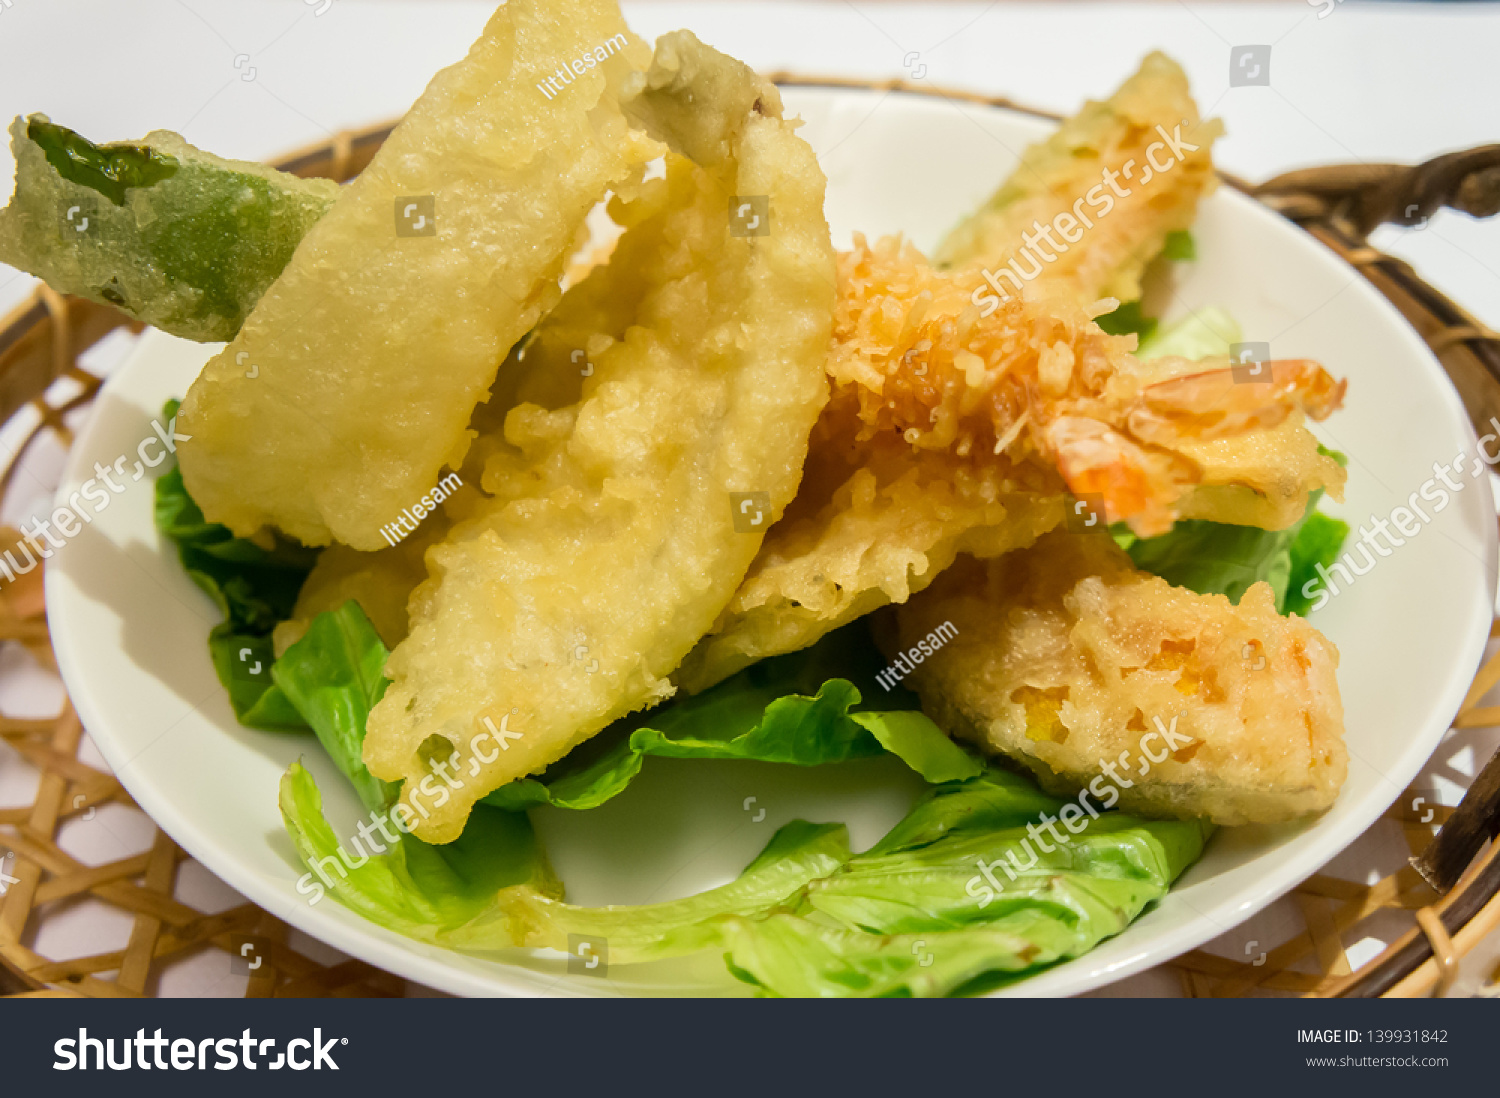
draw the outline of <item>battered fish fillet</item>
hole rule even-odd
[[[488,457],[482,488],[494,497],[427,553],[430,576],[410,603],[411,631],[387,664],[392,684],[369,718],[364,760],[383,779],[405,782],[401,798],[418,837],[436,843],[456,838],[474,801],[508,781],[540,770],[617,718],[672,693],[666,677],[713,621],[743,577],[762,540],[752,512],[768,526],[794,496],[812,427],[828,393],[823,368],[834,298],[834,256],[822,210],[825,181],[811,149],[781,119],[775,92],[742,66],[684,38],[672,40],[679,64],[657,66],[640,96],[689,97],[697,93],[680,53],[736,74],[732,91],[713,83],[725,128],[725,161],[690,139],[676,143],[705,155],[706,168],[669,154],[666,179],[647,182],[634,202],[615,204],[629,228],[609,261],[571,292],[622,304],[589,339],[579,402],[557,409],[521,403],[505,419],[504,442]],[[734,235],[729,215],[733,195],[769,196],[770,235]],[[548,322],[537,338],[537,355],[561,354],[563,335]],[[585,314],[564,304],[564,318]]]
[[[1301,617],[1277,615],[1269,584],[1253,585],[1237,607],[1221,595],[1198,595],[1137,571],[1107,536],[1056,531],[1030,548],[989,562],[962,560],[923,593],[895,611],[896,636],[882,638],[888,656],[916,651],[906,682],[920,694],[924,710],[947,731],[1030,769],[1045,789],[1064,796],[1088,787],[1097,804],[1155,816],[1204,817],[1226,825],[1290,820],[1330,806],[1344,780],[1347,766],[1335,647]]]
[[[1201,121],[1182,69],[1162,53],[1154,51],[1107,102],[1090,101],[1045,141],[1028,148],[1015,172],[982,207],[953,230],[935,252],[935,262],[942,267],[987,266],[1006,287],[1034,278],[1086,303],[1106,296],[1133,302],[1141,297],[1141,275],[1147,263],[1161,252],[1168,233],[1192,226],[1199,201],[1217,186],[1210,146],[1224,130],[1219,120]]]
[[[509,349],[558,301],[558,282],[591,206],[662,152],[662,146],[628,124],[617,102],[625,78],[648,61],[647,47],[629,34],[614,0],[512,0],[498,9],[465,60],[438,74],[370,164],[311,228],[228,347],[211,361],[187,394],[177,425],[190,438],[178,448],[186,485],[207,516],[246,536],[269,524],[312,546],[337,541],[364,551],[385,546],[379,529],[434,486],[444,465],[458,469],[469,443],[468,423]],[[544,75],[586,56],[589,65],[550,100],[536,86]]]
[[[816,431],[807,480],[788,516],[772,530],[745,583],[676,676],[682,687],[696,693],[760,658],[806,646],[833,628],[922,589],[961,552],[987,557],[1025,546],[1063,519],[1069,493],[1099,510],[1102,522],[1126,521],[1143,537],[1166,532],[1177,518],[1192,517],[1281,529],[1301,518],[1314,489],[1341,499],[1345,473],[1304,426],[1307,415],[1320,420],[1339,406],[1345,388],[1313,362],[1273,362],[1267,384],[1237,384],[1226,360],[1134,359],[1134,337],[1106,335],[1076,300],[1027,290],[985,314],[972,303],[970,278],[937,271],[910,245],[888,237],[872,247],[859,237],[853,250],[839,256],[839,298],[827,367],[833,394]]]

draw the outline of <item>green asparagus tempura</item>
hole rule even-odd
[[[251,162],[226,160],[192,147],[176,134],[157,130],[137,144],[98,145],[38,114],[15,120],[10,129],[17,168],[15,192],[9,205],[0,211],[0,260],[44,279],[53,289],[117,307],[133,318],[187,339],[224,342],[232,338],[253,306],[286,265],[304,234],[333,204],[340,190],[330,179],[304,179]]]

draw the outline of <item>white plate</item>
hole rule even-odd
[[[606,978],[569,975],[558,953],[466,955],[417,944],[366,922],[330,899],[310,907],[293,887],[301,872],[275,805],[278,779],[301,756],[319,779],[335,825],[347,836],[358,814],[355,800],[311,738],[255,732],[237,725],[210,665],[204,639],[217,614],[153,531],[150,477],[132,484],[55,556],[46,573],[49,620],[63,675],[85,725],[131,795],[184,848],[243,894],[293,925],[359,958],[428,985],[461,994],[742,993],[713,952],[679,962],[613,968]],[[1351,775],[1333,809],[1299,825],[1223,830],[1168,897],[1117,938],[1012,990],[1012,994],[1074,994],[1150,967],[1224,933],[1323,865],[1374,821],[1415,776],[1447,728],[1480,658],[1494,603],[1496,527],[1489,483],[1466,475],[1452,505],[1312,619],[1340,648]],[[1268,340],[1277,356],[1315,357],[1350,380],[1349,400],[1324,435],[1350,457],[1349,500],[1338,512],[1355,521],[1386,515],[1433,476],[1433,463],[1473,454],[1476,443],[1459,400],[1420,339],[1372,286],[1309,237],[1247,198],[1222,190],[1206,203],[1195,231],[1201,259],[1183,272],[1172,313],[1214,303],[1231,308],[1249,340]],[[631,791],[592,812],[539,811],[537,824],[575,903],[640,903],[683,895],[730,880],[782,822],[796,816],[849,822],[856,849],[871,844],[902,814],[919,784],[889,758],[818,769],[652,759]],[[1015,113],[914,96],[822,89],[786,92],[829,176],[828,208],[837,245],[847,245],[852,232],[907,232],[924,248],[993,189],[1047,125]],[[73,447],[59,502],[93,474],[93,464],[135,455],[165,399],[183,394],[209,350],[152,332],[103,390],[94,416]]]

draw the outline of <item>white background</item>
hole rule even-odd
[[[624,3],[627,19],[643,38],[682,26],[760,69],[880,78],[915,74],[935,85],[1005,95],[1030,105],[1071,113],[1086,96],[1104,97],[1155,47],[1184,64],[1201,108],[1226,120],[1229,135],[1214,148],[1220,166],[1257,182],[1289,169],[1333,162],[1414,162],[1439,153],[1500,140],[1500,4],[1370,4],[1350,0],[1333,9],[1291,1],[1273,4],[901,3],[856,0],[824,3]],[[222,156],[262,158],[403,112],[437,69],[461,56],[481,28],[493,4],[420,0],[0,0],[0,118],[39,110],[97,140],[125,140],[165,127]],[[1478,225],[1462,215],[1448,213],[1418,232],[1391,230],[1377,238],[1492,327],[1500,327],[1500,225]],[[1228,87],[1230,48],[1242,44],[1272,44],[1270,87]],[[0,311],[26,294],[29,281],[0,266]],[[0,172],[11,175],[7,151],[0,154]]]

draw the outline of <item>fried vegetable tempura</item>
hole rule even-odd
[[[1223,129],[1217,119],[1202,123],[1182,69],[1162,53],[1154,51],[1107,102],[1091,101],[1048,139],[1027,149],[1017,170],[982,207],[953,230],[935,252],[935,262],[944,267],[983,266],[1002,274],[1007,284],[1034,279],[1087,303],[1107,296],[1131,302],[1141,297],[1141,275],[1147,263],[1159,254],[1169,233],[1192,226],[1199,201],[1217,186],[1210,148]]]
[[[10,129],[16,164],[16,187],[11,203],[0,212],[0,260],[43,278],[53,289],[114,306],[131,317],[183,338],[204,341],[231,340],[263,292],[283,270],[303,235],[334,203],[341,190],[333,180],[300,178],[257,163],[224,159],[193,147],[175,133],[154,130],[138,143],[98,145],[38,114],[15,120]]]
[[[337,543],[321,552],[299,593],[292,617],[278,624],[272,635],[277,656],[302,637],[318,614],[334,610],[351,599],[359,604],[387,648],[393,648],[408,634],[408,604],[412,591],[427,577],[425,550],[445,539],[455,521],[469,516],[482,500],[478,490],[466,484],[451,498],[427,515],[415,531],[395,545],[372,553],[358,551]]]
[[[1279,616],[1268,584],[1255,584],[1236,607],[1222,595],[1199,595],[1138,572],[1107,536],[1057,531],[1024,550],[987,563],[965,559],[895,613],[898,635],[881,638],[891,657],[925,641],[933,651],[906,676],[930,716],[953,734],[1027,767],[1050,792],[1066,795],[1087,788],[1103,805],[1152,815],[1208,818],[1222,824],[1284,821],[1331,805],[1346,775],[1342,709],[1335,674],[1338,650],[1300,617]]]
[[[943,455],[916,455],[898,438],[882,436],[859,448],[857,461],[852,461],[822,434],[830,425],[820,421],[800,491],[784,517],[770,531],[760,554],[710,635],[694,648],[673,677],[687,691],[698,692],[764,657],[806,648],[830,631],[889,603],[900,603],[923,588],[961,552],[987,557],[1025,546],[1064,519],[1064,500],[1055,478],[1033,468],[972,462]]]
[[[364,171],[310,230],[227,349],[210,362],[187,395],[178,423],[188,440],[179,449],[186,485],[207,516],[246,536],[269,524],[312,546],[337,541],[365,551],[385,546],[379,529],[434,486],[443,465],[458,469],[469,443],[468,423],[507,352],[559,299],[558,281],[588,212],[612,185],[627,179],[662,148],[628,123],[617,105],[621,83],[647,60],[646,47],[629,35],[614,0],[512,0],[497,10],[467,57],[436,77]],[[537,77],[597,47],[604,56],[549,101],[536,87]]]
[[[523,402],[506,416],[503,443],[488,458],[482,487],[494,497],[427,554],[431,577],[412,596],[410,633],[387,664],[393,683],[370,717],[364,755],[372,774],[405,784],[401,798],[421,839],[445,843],[459,834],[472,804],[497,786],[543,768],[618,717],[671,694],[666,677],[713,621],[740,582],[762,539],[753,525],[736,529],[736,493],[747,493],[769,525],[795,494],[812,426],[828,394],[823,367],[834,297],[833,254],[823,213],[824,178],[811,149],[781,119],[775,92],[737,62],[715,55],[686,36],[673,40],[674,57],[693,50],[695,64],[733,77],[723,162],[677,134],[675,144],[705,154],[706,169],[671,153],[665,180],[648,181],[633,202],[613,204],[628,230],[608,262],[567,295],[609,304],[587,347],[580,401],[555,410]],[[734,235],[729,218],[730,195],[769,195],[770,235]],[[692,97],[691,68],[660,66],[640,95]],[[549,318],[534,342],[538,357],[556,353],[582,374]],[[565,303],[557,323],[577,323],[588,310]],[[588,664],[572,657],[586,646]]]
[[[834,391],[816,433],[808,481],[788,518],[772,530],[745,584],[677,677],[685,688],[699,691],[758,658],[806,646],[834,627],[921,589],[962,550],[985,557],[1025,546],[1063,518],[1065,492],[1088,500],[1105,523],[1126,521],[1143,537],[1167,531],[1177,518],[1194,517],[1281,529],[1301,518],[1313,490],[1324,489],[1340,499],[1345,473],[1304,427],[1306,415],[1320,420],[1338,406],[1345,389],[1314,362],[1270,363],[1266,384],[1236,383],[1227,361],[1196,363],[1169,357],[1142,364],[1132,354],[1134,336],[1108,336],[1072,299],[1027,293],[999,304],[988,318],[972,304],[968,279],[934,270],[913,247],[889,237],[871,247],[861,239],[839,259],[839,298],[827,367]]]

